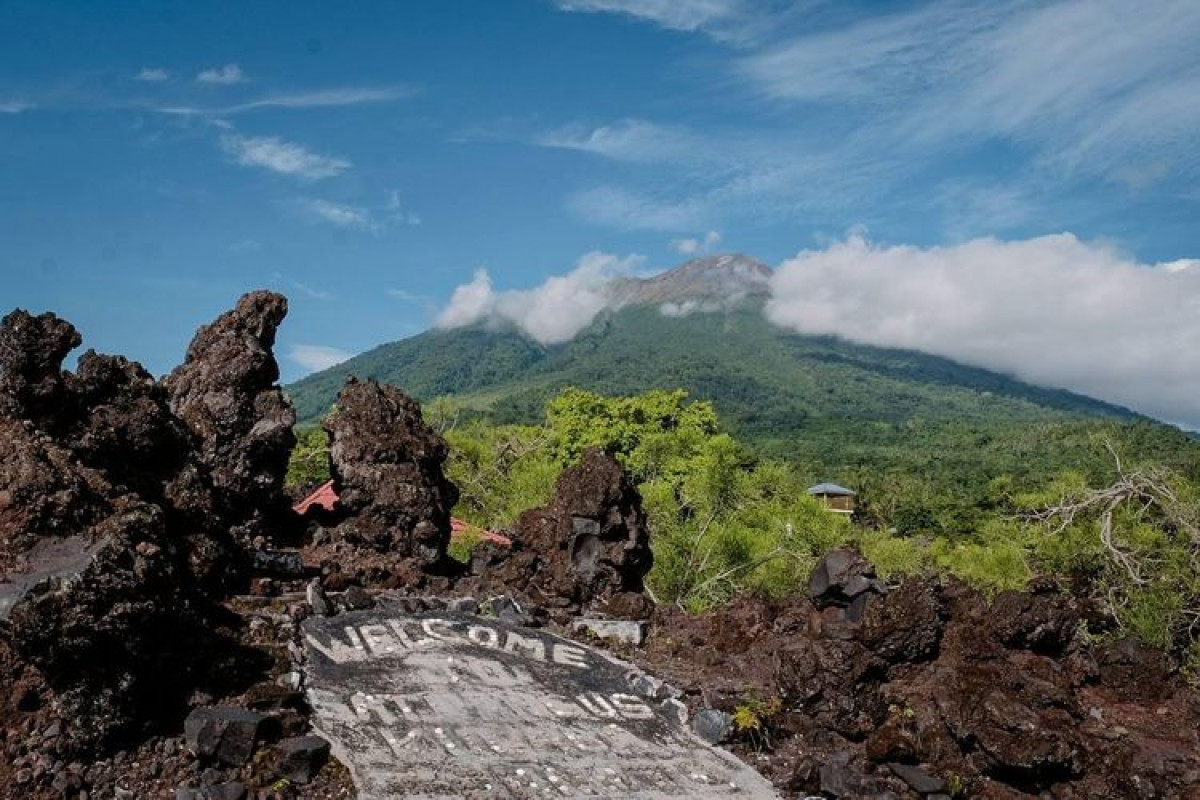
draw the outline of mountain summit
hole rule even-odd
[[[757,260],[740,254],[722,254],[690,260],[664,273],[645,279],[632,278],[615,281],[610,289],[616,305],[685,304],[714,304],[726,305],[747,297],[766,297],[773,272],[768,266]]]

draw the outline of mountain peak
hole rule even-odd
[[[721,254],[692,259],[658,275],[643,279],[627,279],[617,282],[612,289],[618,304],[647,304],[713,301],[725,305],[748,296],[765,296],[768,291],[768,283],[773,273],[768,266],[757,260],[741,254]]]

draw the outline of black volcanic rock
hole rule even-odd
[[[49,313],[38,316],[17,310],[0,321],[0,522],[0,650],[40,674],[63,721],[61,738],[74,753],[101,752],[126,735],[135,735],[178,708],[207,664],[227,653],[211,601],[230,590],[245,557],[228,532],[231,527],[265,519],[273,505],[286,511],[281,490],[294,417],[274,382],[278,371],[269,349],[287,304],[279,295],[256,292],[197,335],[185,364],[162,385],[138,364],[121,357],[85,353],[75,374],[62,370],[62,358],[81,341],[73,326]]]
[[[323,424],[330,437],[330,464],[345,520],[338,526],[339,535],[352,544],[412,559],[422,567],[430,567],[444,560],[450,534],[450,512],[458,497],[458,489],[446,478],[442,468],[449,452],[444,439],[423,422],[420,406],[400,390],[371,381],[349,380],[339,396],[336,412]]]
[[[195,621],[178,546],[167,533],[162,510],[128,496],[115,501],[110,514],[83,532],[77,560],[32,586],[13,605],[4,626],[3,640],[17,655],[37,669],[57,695],[57,702],[68,724],[65,735],[77,747],[90,749],[111,741],[114,736],[132,733],[145,721],[156,717],[179,689],[200,659],[201,641],[190,633]],[[41,568],[34,547],[32,569]]]
[[[272,352],[276,331],[287,312],[287,301],[282,295],[258,290],[241,297],[235,308],[199,330],[188,349],[186,360],[164,380],[172,412],[182,420],[197,441],[199,462],[205,467],[231,521],[244,536],[269,532],[264,523],[287,507],[282,487],[289,455],[295,443],[295,414],[277,384],[279,368]]]
[[[510,589],[540,605],[564,607],[574,611],[589,609],[626,617],[642,618],[652,607],[643,594],[645,576],[653,564],[646,518],[639,493],[620,464],[609,454],[597,449],[588,449],[579,463],[563,471],[557,480],[555,495],[547,506],[522,513],[512,531],[513,545],[510,553],[495,553],[496,561],[484,567],[482,579]]]
[[[35,316],[19,308],[0,320],[0,415],[31,420],[43,427],[70,411],[71,399],[61,365],[67,354],[81,343],[82,337],[71,324],[51,313]]]

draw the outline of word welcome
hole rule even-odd
[[[333,635],[323,642],[311,633],[306,636],[309,645],[336,663],[343,663],[405,655],[416,650],[440,647],[448,643],[472,645],[489,650],[511,653],[536,661],[558,664],[585,670],[590,666],[586,649],[558,641],[549,641],[533,635],[528,636],[486,625],[439,618],[428,618],[420,620],[391,619],[386,622],[343,627],[344,639]]]

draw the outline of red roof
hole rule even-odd
[[[472,533],[486,540],[504,547],[510,547],[512,543],[510,538],[503,535],[482,528],[453,517],[451,519],[451,537],[454,538],[460,537],[468,533]]]
[[[311,507],[316,506],[326,511],[334,511],[339,500],[331,479],[330,480],[318,488],[301,502],[292,507],[297,514],[304,515]]]
[[[332,512],[336,509],[339,499],[332,480],[329,480],[292,508],[296,513],[302,515],[315,506],[324,510]],[[451,538],[459,538],[469,533],[504,547],[510,547],[512,543],[508,537],[489,531],[456,518],[451,518]]]

